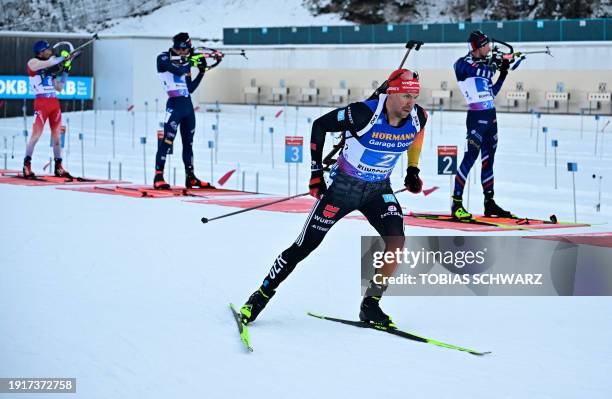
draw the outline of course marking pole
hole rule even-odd
[[[144,136],[140,138],[140,143],[142,144],[143,148],[143,163],[144,181],[145,186],[147,183],[147,175],[146,168],[147,170],[146,153],[146,136]]]
[[[572,175],[572,181],[573,197],[574,219],[574,223],[577,223],[577,213],[576,198],[575,177],[575,172],[577,172],[577,163],[573,162],[568,162],[567,165],[567,169]]]
[[[558,189],[557,167],[557,154],[558,140],[555,139],[551,141],[551,144],[554,150],[554,186],[555,190]]]

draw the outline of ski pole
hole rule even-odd
[[[201,219],[202,223],[207,223],[211,221],[231,216],[239,214],[264,207],[278,203],[287,201],[296,198],[304,196],[309,195],[309,191],[305,193],[303,193],[287,197],[262,204],[253,207],[242,209],[241,210],[229,213],[219,216],[211,218],[202,217]]]

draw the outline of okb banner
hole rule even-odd
[[[584,235],[551,236],[513,237],[499,236],[410,236],[405,238],[403,246],[386,252],[384,240],[379,237],[361,237],[361,278],[363,294],[371,282],[388,286],[385,295],[409,296],[612,296],[612,236]],[[394,265],[398,265],[392,276],[387,275]]]
[[[29,78],[26,76],[16,76],[8,75],[6,76],[0,76],[0,99],[34,99],[34,94],[30,91]],[[73,77],[69,76],[62,92],[58,93],[58,99],[79,99],[88,100],[93,98],[93,77]]]

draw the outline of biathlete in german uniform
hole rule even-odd
[[[384,237],[387,251],[393,251],[404,246],[404,227],[402,209],[391,187],[389,176],[398,161],[407,151],[408,157],[408,167],[404,184],[411,193],[419,193],[422,188],[418,165],[427,117],[426,111],[415,102],[421,89],[417,74],[405,69],[398,69],[389,76],[387,92],[376,99],[353,103],[345,107],[336,109],[313,121],[311,137],[311,154],[312,170],[309,184],[310,194],[317,199],[300,234],[294,243],[277,256],[261,285],[249,298],[240,310],[242,321],[245,325],[255,320],[281,284],[302,260],[306,258],[322,241],[331,227],[350,212],[359,210],[380,235]],[[361,320],[389,328],[395,327],[390,317],[381,310],[379,302],[387,286],[371,282],[361,303],[359,316]],[[331,184],[327,187],[323,176],[322,155],[326,132],[344,132],[345,144],[330,173]],[[391,276],[397,267],[393,261],[384,265],[381,270],[382,276]]]

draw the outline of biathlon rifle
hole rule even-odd
[[[331,166],[337,161],[333,157],[344,147],[345,141],[345,136],[343,135],[341,139],[338,143],[334,145],[332,149],[324,158],[322,162],[323,164],[323,170],[329,171]],[[407,50],[404,56],[397,69],[401,69],[404,65],[409,55],[412,50],[419,51],[424,42],[415,40],[411,40],[406,43],[405,47]],[[377,99],[381,94],[385,94],[388,87],[388,82],[386,79],[372,94],[367,100]],[[419,77],[418,76],[415,72],[415,77]]]
[[[92,38],[75,48],[71,42],[67,41],[61,41],[56,43],[52,46],[54,55],[59,56],[64,56],[64,61],[60,65],[60,70],[66,69],[70,70],[72,65],[72,61],[77,58],[81,54],[83,49],[90,45],[95,41],[99,39],[98,35],[96,32],[92,37]],[[47,69],[54,68],[55,67],[51,67]]]
[[[489,65],[494,64],[499,68],[503,60],[508,60],[511,65],[512,65],[511,70],[515,70],[526,57],[525,56],[529,54],[546,54],[553,57],[551,52],[549,46],[545,46],[545,50],[530,51],[522,52],[515,52],[513,46],[510,44],[501,40],[492,38],[491,40],[493,45],[490,59],[489,60]],[[505,47],[505,49],[500,48],[500,46]]]
[[[225,51],[204,46],[192,47],[189,57],[188,57],[193,66],[196,67],[206,62],[205,59],[211,59],[215,62],[211,65],[206,64],[206,71],[212,69],[218,65],[222,60],[226,56],[238,55],[243,57],[248,60],[248,58],[244,49],[240,49],[236,51]]]

